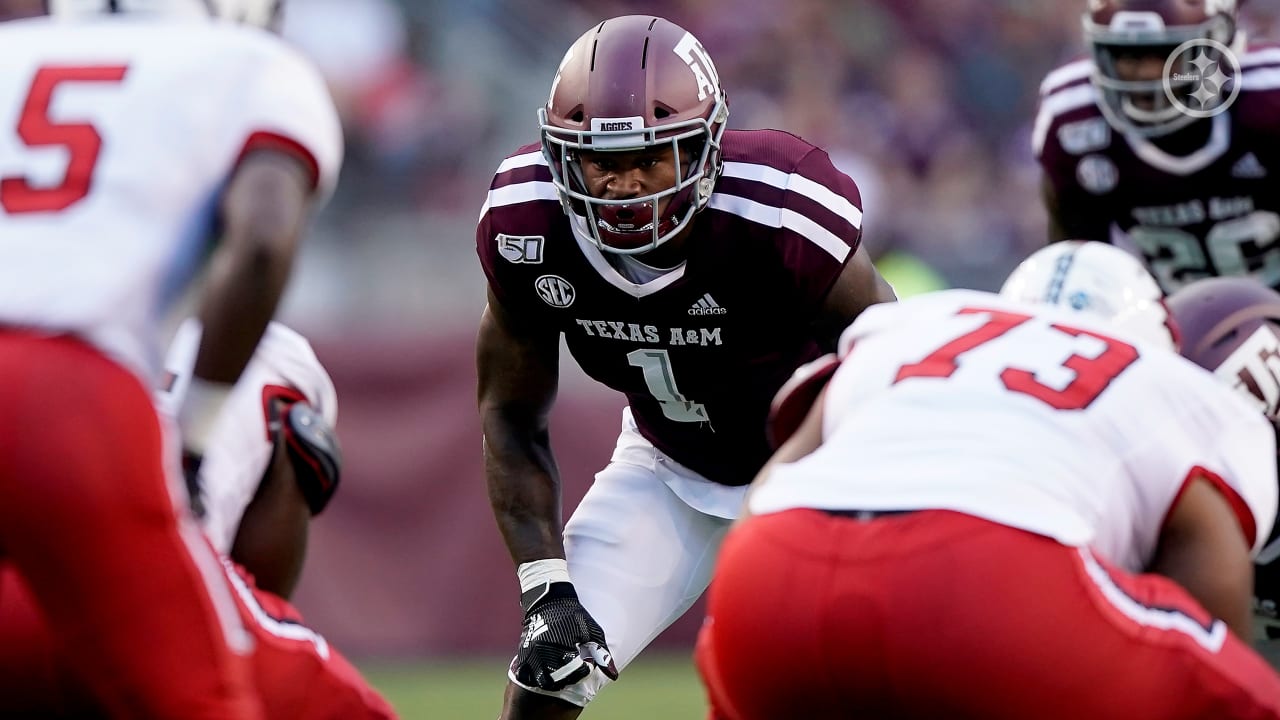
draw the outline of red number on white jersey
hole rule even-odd
[[[16,130],[19,138],[29,147],[63,147],[67,149],[69,158],[64,176],[59,184],[49,187],[36,187],[24,176],[0,178],[0,206],[9,214],[62,211],[86,197],[90,191],[93,172],[97,162],[102,142],[100,134],[92,124],[84,122],[56,123],[50,119],[49,112],[55,90],[63,83],[120,83],[124,78],[126,65],[110,66],[48,66],[40,68],[36,73],[21,112]]]
[[[1131,345],[1095,332],[1053,322],[1048,328],[1073,336],[1086,335],[1102,341],[1106,348],[1094,358],[1073,354],[1061,365],[1075,373],[1074,379],[1065,388],[1057,389],[1038,382],[1033,371],[1007,366],[1000,372],[1000,379],[1007,389],[1034,397],[1059,410],[1079,410],[1088,407],[1116,377],[1138,358],[1138,351]],[[956,312],[961,315],[980,313],[989,315],[987,322],[945,344],[918,362],[900,366],[894,384],[912,378],[948,378],[957,370],[959,356],[999,337],[1031,319],[1031,315],[992,309],[965,307]]]

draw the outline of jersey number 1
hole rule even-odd
[[[0,181],[0,207],[10,214],[62,211],[87,196],[90,190],[92,176],[102,144],[101,136],[92,124],[82,122],[58,123],[51,120],[49,112],[55,90],[63,83],[120,83],[124,78],[127,66],[48,66],[40,68],[36,73],[22,108],[17,127],[17,135],[27,147],[63,147],[69,156],[63,179],[57,185],[45,187],[33,186],[26,176],[3,177]]]
[[[1076,374],[1071,382],[1060,390],[1037,381],[1034,371],[1006,366],[998,376],[1008,390],[1031,396],[1059,410],[1080,410],[1089,406],[1117,376],[1138,358],[1138,351],[1131,345],[1091,331],[1054,323],[1048,328],[1073,336],[1087,335],[1103,342],[1106,348],[1093,358],[1073,354],[1061,365]],[[1033,318],[1025,314],[991,309],[966,307],[960,309],[957,314],[988,314],[990,319],[979,327],[945,344],[918,362],[900,366],[894,384],[907,379],[924,377],[949,378],[958,368],[959,356],[995,339]]]
[[[690,401],[677,389],[668,351],[659,349],[638,349],[627,354],[629,365],[641,368],[646,385],[651,393],[658,402],[665,417],[676,422],[710,422],[705,406],[700,403]]]

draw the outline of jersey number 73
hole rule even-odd
[[[1010,366],[1002,369],[999,376],[1007,390],[1031,396],[1059,410],[1080,410],[1089,406],[1115,378],[1137,359],[1139,354],[1134,346],[1095,332],[1053,322],[1047,328],[1067,335],[1092,337],[1104,343],[1104,351],[1092,358],[1073,353],[1061,364],[1076,375],[1065,387],[1059,389],[1040,383],[1032,370]],[[990,318],[977,328],[948,342],[919,361],[900,366],[893,384],[912,378],[948,378],[957,370],[960,356],[1000,337],[1011,330],[1032,319],[1031,315],[987,308],[963,307],[956,314],[986,314]]]

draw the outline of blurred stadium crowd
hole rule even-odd
[[[315,330],[383,319],[471,324],[484,299],[472,243],[475,218],[494,166],[516,147],[536,140],[535,109],[542,103],[564,46],[598,19],[637,11],[675,18],[703,40],[716,62],[730,97],[732,128],[784,128],[826,148],[864,193],[867,246],[904,293],[938,284],[993,289],[1020,257],[1044,242],[1044,219],[1029,138],[1039,82],[1050,69],[1082,51],[1079,22],[1083,3],[1013,0],[775,0],[747,5],[729,0],[581,1],[551,0],[292,0],[284,33],[318,63],[330,81],[348,132],[348,159],[338,194],[321,222],[287,311],[293,321]],[[1245,28],[1254,36],[1276,37],[1280,3],[1262,0],[1245,6]]]

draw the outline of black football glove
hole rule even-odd
[[[1274,560],[1266,565],[1255,565],[1255,586],[1254,607],[1255,615],[1261,622],[1267,639],[1273,641],[1280,640],[1280,560]]]
[[[321,414],[306,403],[299,401],[289,406],[280,425],[295,472],[295,478],[313,516],[321,513],[332,498],[337,489],[341,477],[342,457],[336,434]]]
[[[522,593],[521,604],[525,612],[519,648],[510,668],[511,674],[520,684],[550,692],[558,691],[587,677],[593,666],[598,667],[612,680],[617,680],[618,672],[606,643],[603,630],[580,603],[572,582],[548,582]]]
[[[184,480],[189,496],[189,502],[191,510],[196,517],[203,519],[206,513],[205,507],[203,503],[201,485],[199,478],[199,472],[203,459],[201,455],[184,448],[182,455],[182,465]]]

